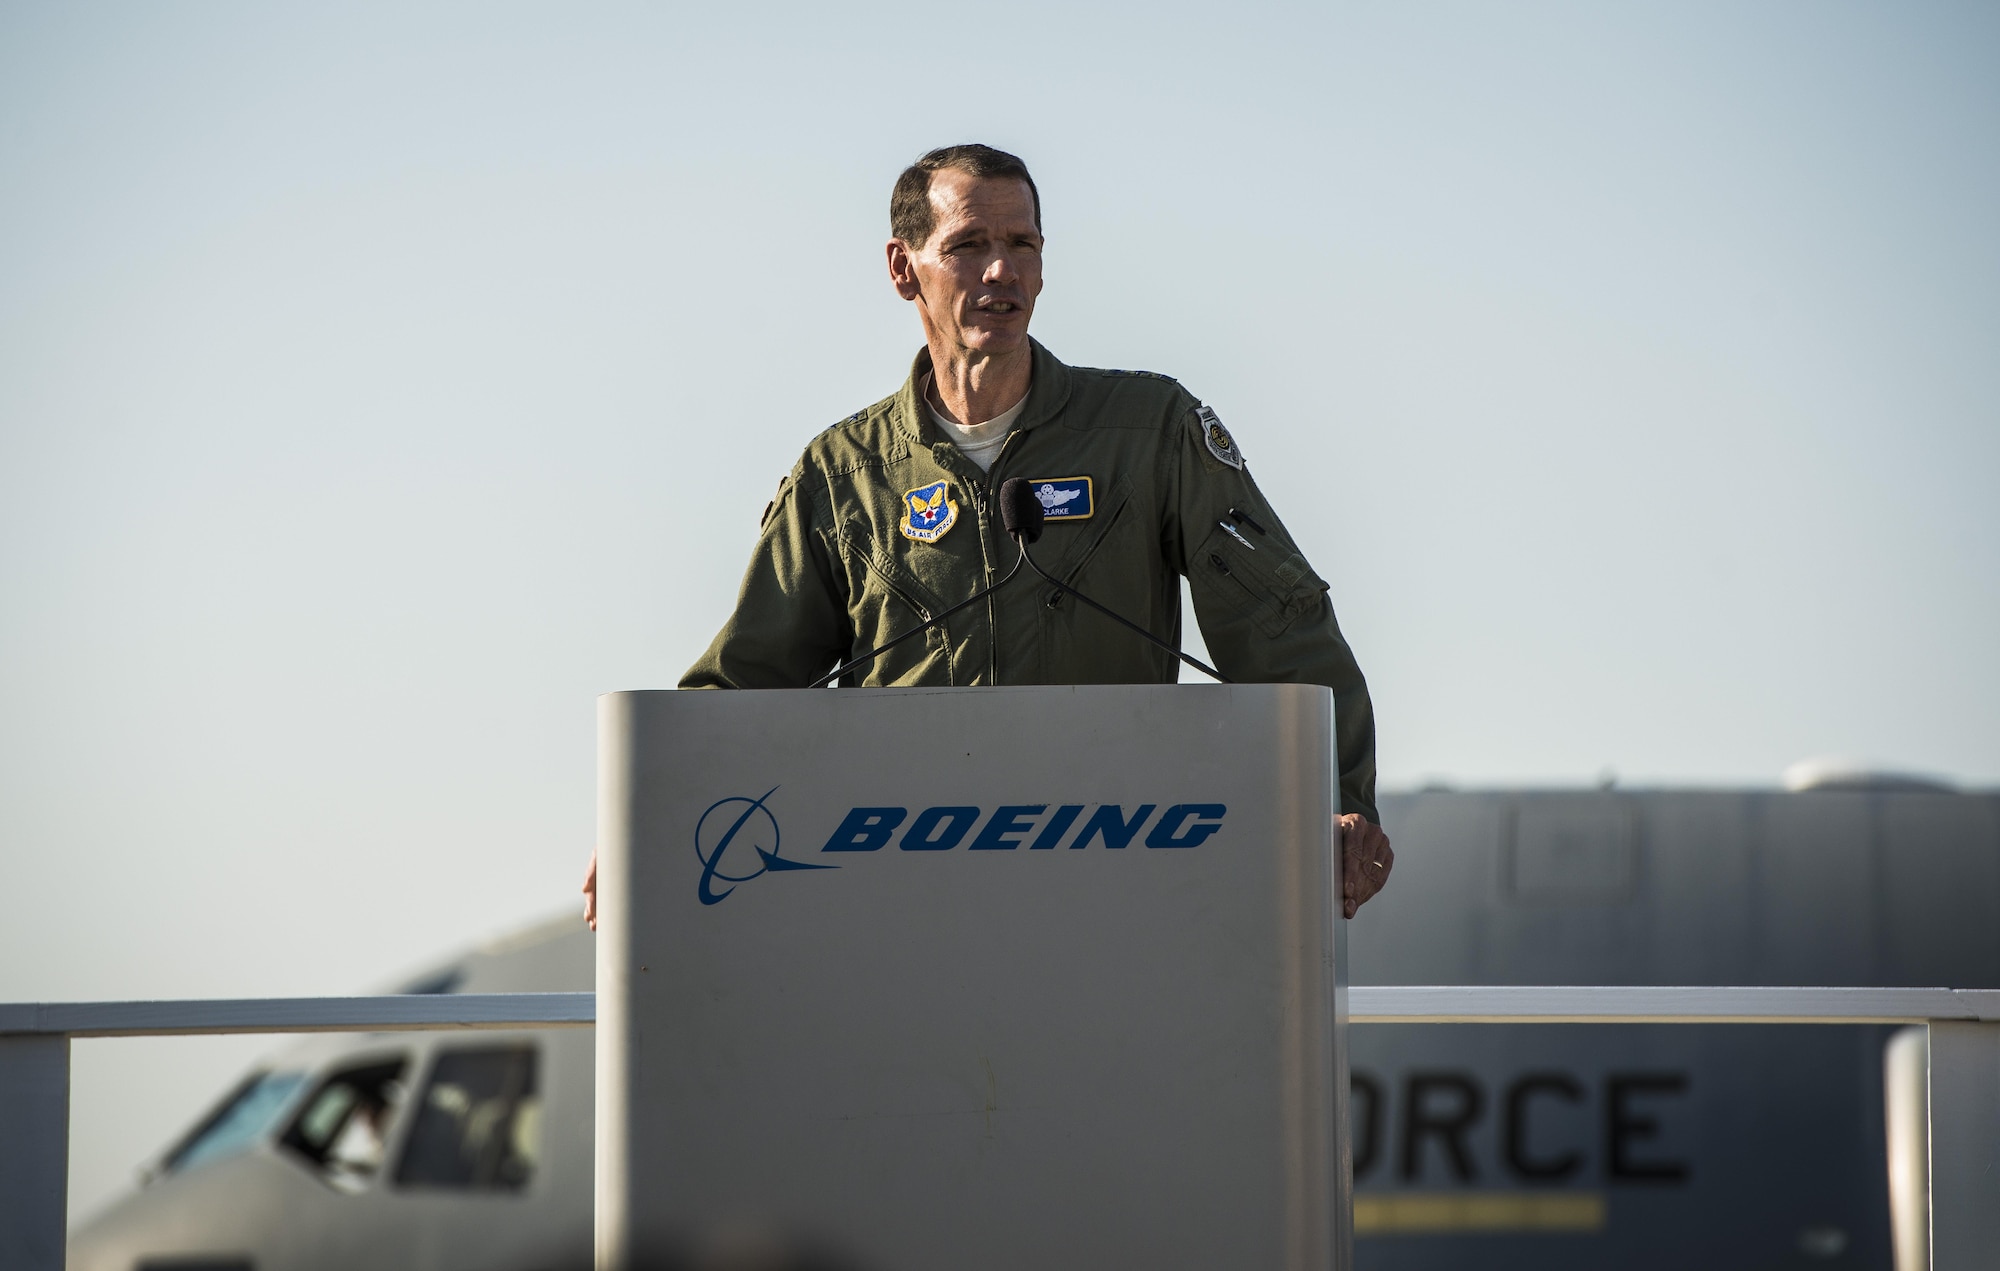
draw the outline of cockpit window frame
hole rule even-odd
[[[273,1066],[256,1067],[232,1086],[194,1125],[171,1144],[143,1174],[148,1182],[231,1157],[273,1141],[289,1122],[304,1091],[312,1087],[312,1073],[308,1068]],[[192,1161],[187,1158],[235,1112],[259,1087],[284,1079],[292,1083],[252,1133],[246,1134],[240,1144],[224,1152]]]
[[[413,1073],[423,1070],[425,1057],[420,1047],[405,1046],[347,1052],[313,1068],[281,1122],[282,1127],[271,1139],[279,1155],[333,1189],[353,1194],[382,1187],[400,1153],[400,1139],[407,1124]],[[384,1082],[401,1084],[400,1094],[386,1106],[386,1118],[379,1128],[379,1155],[372,1170],[345,1169],[326,1155],[346,1132],[353,1113],[350,1109],[325,1143],[315,1147],[298,1136],[299,1124],[330,1085],[351,1074],[378,1074],[393,1066],[397,1071]]]
[[[449,1194],[501,1197],[526,1195],[537,1189],[547,1165],[547,1138],[548,1058],[545,1048],[532,1036],[507,1036],[477,1043],[447,1043],[436,1046],[423,1056],[419,1080],[411,1084],[399,1116],[392,1161],[380,1176],[391,1189],[414,1194]],[[494,1177],[453,1182],[412,1176],[411,1154],[419,1128],[441,1070],[457,1059],[485,1055],[513,1055],[526,1057],[521,1082],[510,1091],[510,1131],[525,1107],[532,1106],[539,1121],[535,1150],[529,1155],[525,1177],[512,1181]]]

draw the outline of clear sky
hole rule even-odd
[[[1833,753],[1991,786],[2000,769],[2000,10],[1987,3],[1635,4],[344,6],[0,4],[0,1000],[351,992],[570,901],[593,833],[593,695],[673,683],[725,616],[763,504],[812,433],[897,388],[920,335],[883,275],[887,190],[901,166],[930,146],[977,138],[1023,154],[1041,182],[1049,247],[1036,333],[1068,362],[1169,371],[1220,412],[1331,591],[1376,695],[1384,782],[1771,784],[1792,760]],[[73,1201],[99,1203],[263,1042],[96,1042],[78,1047]]]

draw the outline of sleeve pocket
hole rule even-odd
[[[1282,553],[1276,540],[1257,550],[1250,550],[1218,527],[1202,542],[1189,563],[1190,586],[1199,601],[1206,599],[1217,603],[1223,611],[1251,620],[1267,637],[1279,637],[1299,616],[1316,611],[1328,587],[1298,552]]]

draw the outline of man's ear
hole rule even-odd
[[[898,239],[891,239],[886,246],[886,254],[889,273],[896,290],[900,297],[906,300],[916,300],[921,294],[921,287],[916,276],[913,254],[904,242]]]

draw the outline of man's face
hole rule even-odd
[[[934,173],[928,190],[937,226],[923,246],[913,251],[898,239],[888,244],[889,269],[900,295],[917,303],[928,336],[937,335],[965,350],[989,355],[1009,353],[1025,344],[1033,306],[1042,288],[1042,236],[1036,222],[1032,195],[1026,183],[1014,178],[981,178],[951,169]]]

